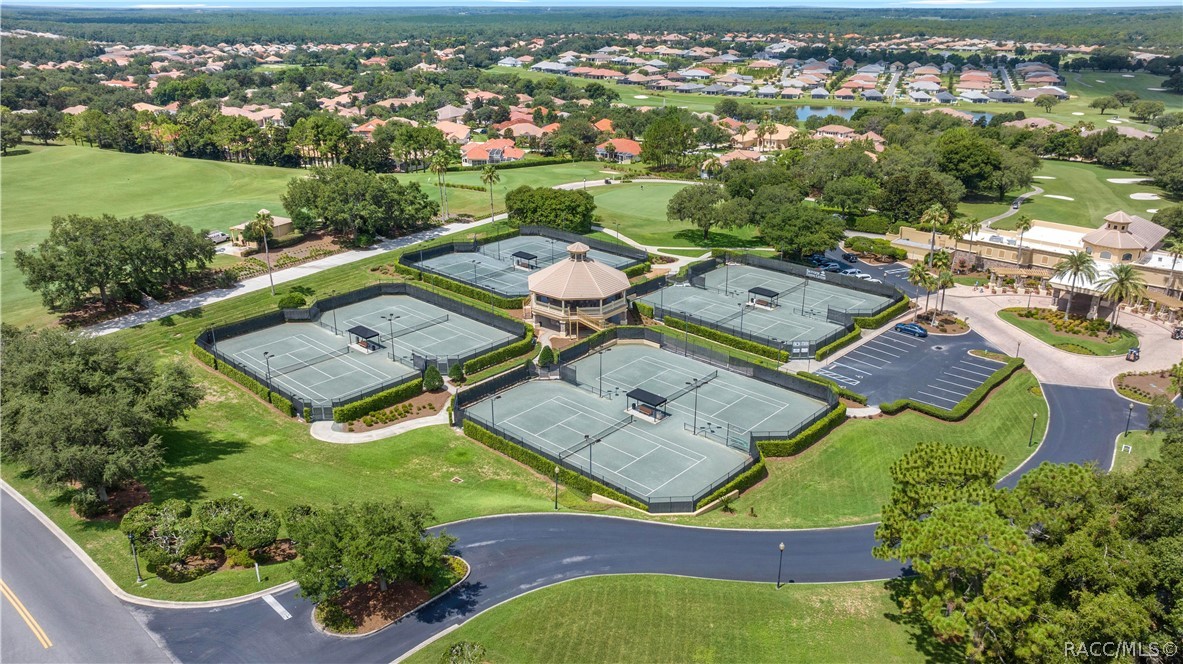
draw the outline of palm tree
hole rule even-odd
[[[482,171],[480,178],[482,183],[488,188],[490,205],[490,219],[492,220],[494,216],[494,185],[500,182],[501,178],[495,166],[491,164],[487,164]]]
[[[936,278],[936,285],[940,290],[940,303],[939,307],[940,311],[944,311],[944,306],[946,290],[949,287],[953,286],[955,284],[951,270],[947,269],[942,269]]]
[[[1017,258],[1017,263],[1021,266],[1023,256],[1022,252],[1024,235],[1028,231],[1033,227],[1033,221],[1028,215],[1020,215],[1016,223],[1015,229],[1020,233]]]
[[[718,156],[713,155],[704,162],[702,169],[707,175],[713,178],[717,176],[723,169],[723,165]]]
[[[432,173],[436,175],[437,181],[437,185],[440,190],[444,221],[449,218],[448,203],[446,189],[446,175],[449,165],[450,160],[447,152],[441,151],[434,156],[431,162],[430,169]]]
[[[907,275],[907,280],[913,285],[919,288],[923,288],[927,291],[926,298],[925,311],[928,310],[930,296],[935,284],[935,280],[924,264],[918,262],[911,267]]]
[[[1097,278],[1097,271],[1095,262],[1092,256],[1082,251],[1074,251],[1054,266],[1053,273],[1055,277],[1070,277],[1070,287],[1067,306],[1065,310],[1065,320],[1069,315],[1074,298],[1076,282],[1082,277],[1091,281]]]
[[[273,234],[274,222],[272,214],[266,209],[261,209],[243,230],[244,239],[257,242],[261,240],[264,247],[270,285],[271,295],[275,295],[274,283],[272,273],[272,267],[269,255],[268,238]]]
[[[974,252],[974,237],[982,228],[982,222],[975,217],[969,217],[962,222],[961,229],[963,233],[969,235],[970,250],[972,263],[972,267],[976,270],[977,262],[977,256]]]
[[[768,138],[776,133],[776,128],[774,124],[770,122],[763,122],[756,128],[758,150],[767,151],[768,147],[766,142]]]
[[[949,215],[946,209],[938,203],[934,203],[921,215],[920,222],[923,225],[931,225],[930,261],[935,248],[936,232],[937,226],[945,224],[949,220]]]
[[[1169,236],[1163,241],[1162,249],[1172,256],[1172,261],[1169,275],[1170,285],[1174,285],[1175,281],[1175,270],[1178,259],[1183,255],[1183,238]],[[1173,294],[1174,289],[1168,287],[1168,293]]]
[[[1111,267],[1109,276],[1102,280],[1099,284],[1105,297],[1113,303],[1113,318],[1110,323],[1109,330],[1110,334],[1116,325],[1120,304],[1129,299],[1144,296],[1146,292],[1144,279],[1131,263],[1120,263]]]

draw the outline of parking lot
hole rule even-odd
[[[940,408],[949,409],[984,382],[1002,363],[970,355],[972,349],[998,350],[975,332],[955,336],[933,335],[920,339],[889,329],[833,360],[815,372],[867,397],[870,405],[908,397]]]

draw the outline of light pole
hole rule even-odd
[[[1031,304],[1033,293],[1033,291],[1029,290],[1029,296],[1027,305],[1027,309],[1030,310],[1031,308]]]
[[[1128,436],[1132,415],[1134,408],[1134,404],[1130,403],[1128,407],[1127,417],[1127,421],[1125,426],[1125,430],[1123,436],[1124,437]]]
[[[741,302],[739,305],[740,309],[739,326],[739,331],[742,335],[743,331],[743,323],[744,311],[746,302]]]
[[[605,348],[597,351],[596,353],[599,357],[598,395],[601,399],[603,396],[603,354],[610,351],[610,348]]]
[[[495,432],[496,430],[495,405],[495,401],[503,398],[499,395],[493,397],[490,403],[491,407],[491,418],[492,420],[491,425]]]
[[[1019,352],[1021,348],[1021,340],[1017,342],[1015,358],[1019,357]]]
[[[698,389],[700,385],[699,378],[695,378],[690,381],[686,381],[685,384],[691,386],[694,393],[693,420],[693,430],[697,433],[697,411]]]
[[[339,331],[337,323],[336,311],[336,307],[334,302],[333,315],[333,328],[334,334],[339,334]],[[333,290],[330,294],[330,299],[335,298],[337,291]]]
[[[1033,413],[1032,421],[1031,430],[1029,438],[1029,447],[1033,445],[1033,439],[1034,431],[1038,417],[1038,413]]]
[[[776,586],[778,590],[782,585],[781,581],[782,577],[783,563],[783,557],[785,548],[785,544],[782,542],[778,545],[779,553],[777,582]]]
[[[273,390],[269,363],[270,357],[274,356],[274,354],[269,352],[270,351],[265,351],[263,354],[265,360],[266,370],[266,376],[268,385],[268,392],[269,390],[268,398],[270,401],[270,392]]]
[[[554,510],[558,511],[558,482],[560,470],[560,467],[556,465],[554,469]]]
[[[471,260],[473,273],[472,280],[476,284],[477,263],[476,259]]]
[[[143,583],[144,581],[141,574],[138,562],[138,553],[136,547],[134,534],[128,533],[127,535],[133,556],[136,572],[136,579],[137,583]]]

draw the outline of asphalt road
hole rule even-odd
[[[31,514],[5,492],[0,490],[0,527],[4,533],[0,545],[0,577],[40,630],[49,647],[45,647],[32,627],[27,624],[6,591],[0,610],[0,660],[6,663],[77,662],[167,662],[172,661],[137,618],[140,610],[126,605],[112,595],[86,567]]]

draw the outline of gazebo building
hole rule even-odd
[[[627,315],[626,292],[629,286],[629,278],[621,271],[588,258],[589,247],[579,241],[567,247],[569,257],[536,272],[528,277],[528,285],[531,295],[531,311],[535,324],[554,331],[563,336],[578,336],[582,327],[598,331],[610,325],[623,323]]]

